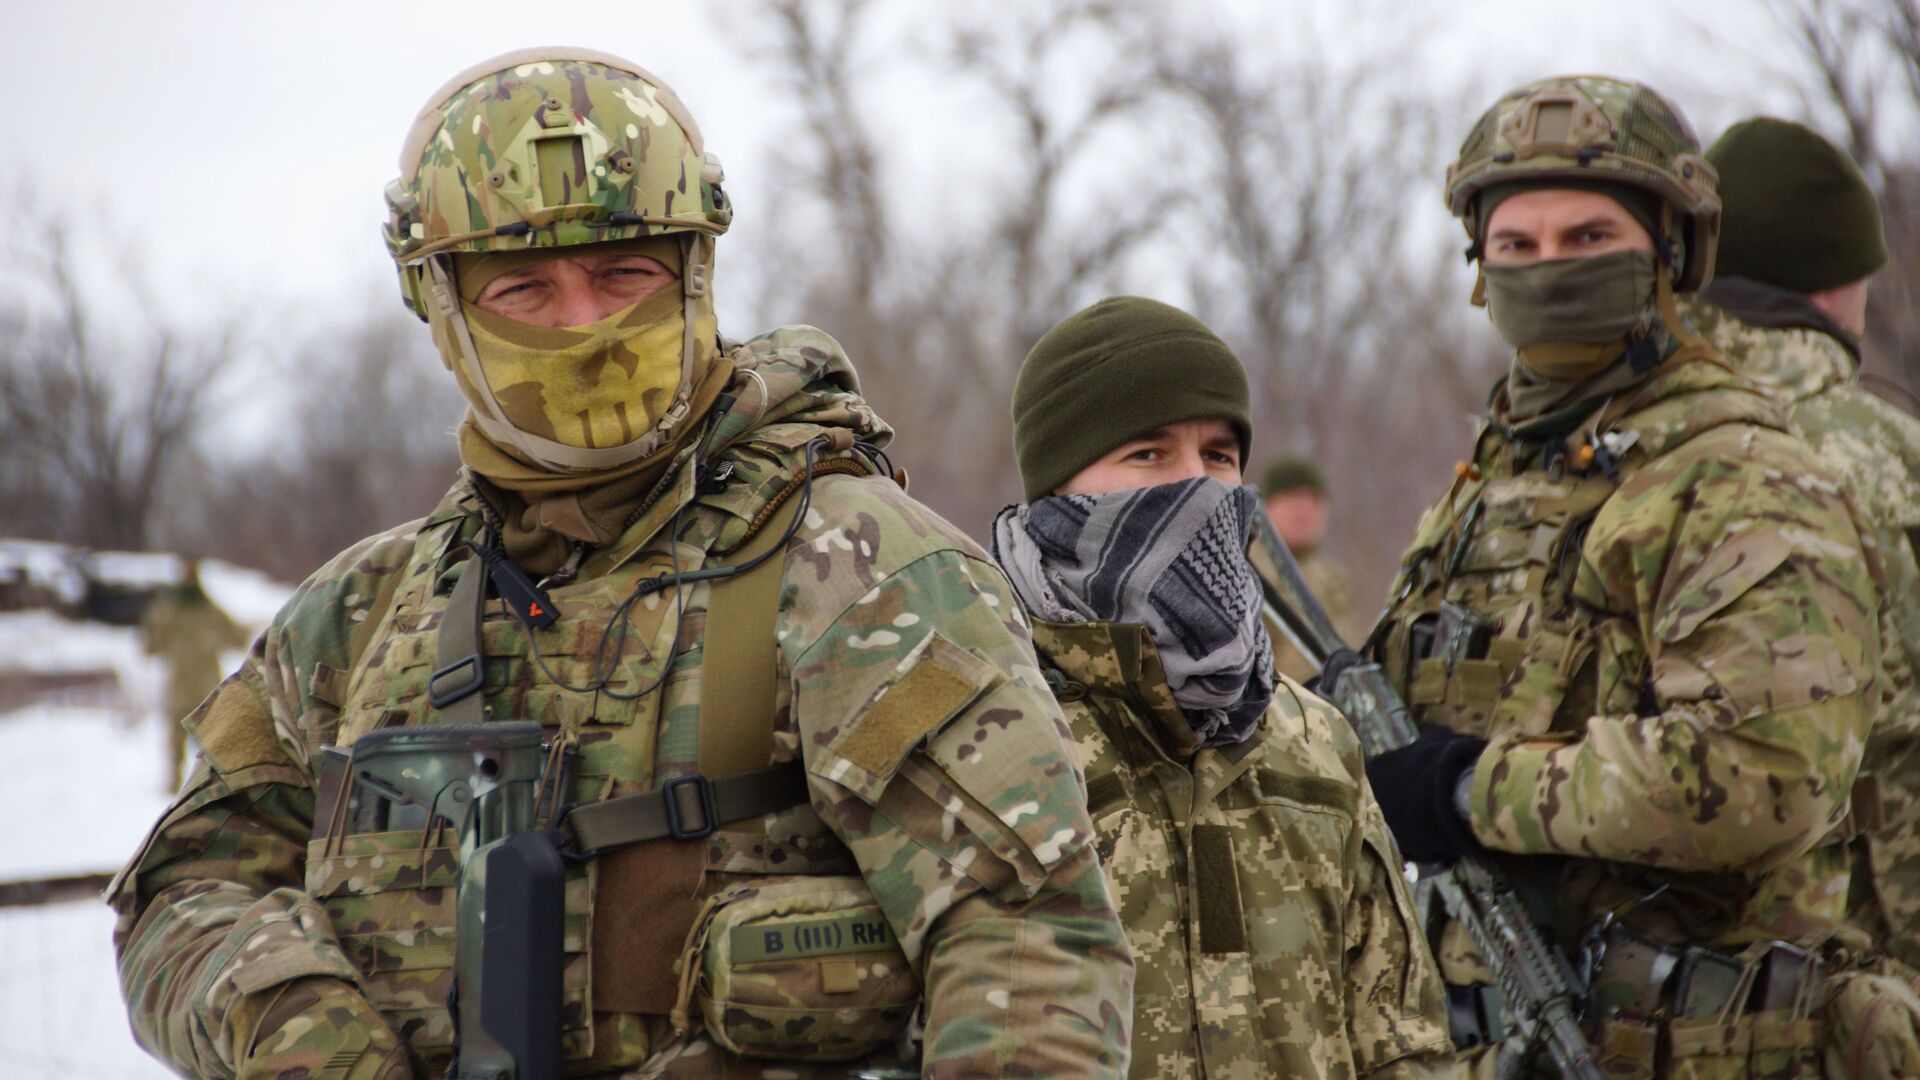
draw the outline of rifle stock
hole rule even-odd
[[[1543,936],[1507,877],[1482,857],[1470,855],[1430,878],[1448,914],[1463,925],[1492,972],[1502,997],[1511,1036],[1501,1045],[1498,1074],[1502,1077],[1520,1076],[1535,1047],[1545,1050],[1563,1076],[1599,1080],[1603,1076],[1578,1021],[1578,982],[1563,956]],[[1255,514],[1255,547],[1273,564],[1274,580],[1260,574],[1271,618],[1323,672],[1321,690],[1352,722],[1369,757],[1412,743],[1418,728],[1381,668],[1354,653],[1341,638],[1328,615],[1306,585],[1297,563],[1264,514]]]
[[[564,867],[552,838],[535,828],[537,793],[546,758],[538,723],[501,723],[399,727],[369,732],[353,744],[350,766],[354,783],[394,803],[424,810],[429,831],[443,818],[459,838],[460,880],[457,888],[454,986],[448,1003],[455,1015],[456,1057],[447,1074],[457,1080],[558,1080],[561,1074],[561,1010],[564,914]]]

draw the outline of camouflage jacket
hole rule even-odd
[[[1920,668],[1920,564],[1915,558],[1920,541],[1920,421],[1860,386],[1854,356],[1838,339],[1816,328],[1755,326],[1712,304],[1694,300],[1683,310],[1702,335],[1779,400],[1792,430],[1806,442],[1823,466],[1839,479],[1869,525],[1887,574],[1882,660],[1877,711],[1863,767],[1878,777],[1884,821],[1869,837],[1871,891],[1880,913],[1860,913],[1902,961],[1920,964],[1920,690],[1916,690],[1914,672]]]
[[[698,1029],[677,1033],[670,1023],[676,956],[705,899],[728,886],[811,874],[861,874],[924,990],[925,1067],[929,1075],[1115,1075],[1125,1072],[1132,963],[1091,845],[1091,828],[1060,713],[1039,675],[1015,599],[995,565],[959,532],[881,477],[821,474],[785,553],[776,635],[774,762],[803,760],[811,802],[696,842],[665,839],[593,859],[569,875],[563,1020],[569,1074],[804,1075],[803,1068],[731,1058]],[[476,530],[473,491],[463,483],[433,515],[350,548],[305,583],[220,691],[187,720],[204,752],[198,773],[111,889],[121,978],[139,1040],[161,1059],[194,1076],[232,1076],[244,1052],[234,1018],[247,998],[305,974],[352,981],[408,1044],[423,1072],[438,1076],[448,1057],[454,849],[419,830],[340,837],[315,826],[314,760],[320,748],[386,725],[436,722],[423,693],[463,540]],[[883,442],[888,431],[859,398],[853,371],[831,339],[809,328],[787,328],[732,349],[731,360],[754,377],[739,397],[765,406],[726,414],[709,438],[735,469],[718,492],[682,467],[670,491],[551,595],[564,617],[532,635],[492,601],[483,625],[488,715],[531,719],[578,742],[575,800],[641,793],[696,770],[707,583],[639,596],[639,580],[720,561],[800,467],[803,445],[834,429]],[[311,1034],[316,1075],[330,1048],[322,1017]],[[603,693],[568,691],[611,671]]]
[[[1785,429],[1772,402],[1704,347],[1690,347],[1563,440],[1517,438],[1491,422],[1479,434],[1470,466],[1422,520],[1370,645],[1420,720],[1492,739],[1472,774],[1471,817],[1476,835],[1493,850],[1561,859],[1515,860],[1513,871],[1557,898],[1554,926],[1567,946],[1605,912],[1664,941],[1723,948],[1771,938],[1797,939],[1844,922],[1850,859],[1841,839],[1868,730],[1879,650],[1877,572],[1841,489]],[[1443,955],[1451,982],[1462,978]]]
[[[1396,852],[1366,782],[1358,741],[1342,716],[1295,684],[1286,680],[1253,737],[1233,747],[1199,749],[1190,724],[1173,700],[1145,627],[1107,623],[1037,623],[1033,638],[1063,704],[1086,773],[1099,850],[1137,962],[1132,1059],[1136,1077],[1420,1077],[1451,1072],[1441,985],[1413,912]]]

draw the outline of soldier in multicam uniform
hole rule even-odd
[[[220,681],[221,653],[246,647],[249,634],[207,594],[200,580],[198,559],[188,560],[181,581],[158,594],[141,614],[141,638],[144,651],[162,658],[166,666],[165,721],[168,725],[167,756],[164,762],[166,791],[177,790],[187,758],[187,735],[180,723]]]
[[[1404,853],[1439,863],[1482,847],[1509,859],[1512,875],[1538,889],[1536,908],[1565,949],[1586,959],[1593,988],[1586,1012],[1603,1065],[1614,1075],[1809,1075],[1819,1073],[1819,983],[1793,946],[1859,938],[1846,929],[1854,786],[1870,724],[1879,654],[1877,562],[1838,483],[1787,430],[1773,402],[1685,326],[1672,300],[1710,277],[1719,214],[1714,175],[1682,117],[1649,87],[1608,77],[1560,77],[1506,93],[1474,126],[1448,176],[1448,206],[1466,225],[1492,323],[1517,352],[1509,375],[1496,386],[1470,461],[1420,523],[1369,646],[1425,728],[1417,743],[1372,759],[1368,773]],[[1450,925],[1436,947],[1463,1043],[1489,1036],[1493,994],[1460,926]]]
[[[1115,297],[1064,320],[1040,340],[1020,371],[1013,401],[1016,448],[1027,502],[1007,508],[994,522],[994,549],[1027,613],[1048,680],[1062,701],[1086,774],[1100,852],[1138,965],[1132,1056],[1137,1077],[1420,1077],[1452,1073],[1439,980],[1413,914],[1399,858],[1366,782],[1358,740],[1340,713],[1293,681],[1274,674],[1257,583],[1243,554],[1260,500],[1239,482],[1250,433],[1247,382],[1237,357],[1197,319],[1152,300]]]
[[[1705,154],[1719,173],[1724,212],[1721,244],[1713,282],[1681,310],[1705,339],[1779,399],[1790,427],[1841,482],[1869,524],[1888,575],[1878,709],[1863,768],[1877,778],[1883,809],[1883,823],[1867,837],[1871,864],[1856,875],[1855,894],[1864,903],[1856,919],[1874,927],[1876,937],[1909,965],[1920,961],[1920,700],[1913,674],[1920,662],[1920,571],[1915,545],[1920,542],[1920,421],[1861,387],[1858,373],[1869,280],[1889,259],[1877,200],[1854,161],[1819,135],[1794,122],[1764,117],[1735,124]]]
[[[713,241],[732,217],[718,164],[672,91],[631,63],[587,50],[512,53],[455,76],[418,116],[404,148],[388,236],[410,306],[424,318],[472,408],[459,433],[464,475],[432,514],[350,548],[306,582],[218,693],[186,720],[204,753],[196,775],[110,891],[122,982],[140,1042],[176,1069],[199,1076],[395,1077],[442,1074],[449,1061],[454,841],[433,830],[354,831],[339,790],[315,792],[326,748],[392,725],[535,719],[555,739],[555,762],[576,755],[562,833],[597,853],[568,870],[562,1041],[569,1075],[838,1076],[923,1051],[926,1075],[1117,1075],[1126,1071],[1132,962],[1096,858],[1079,775],[1008,584],[982,550],[902,492],[879,449],[892,433],[863,401],[850,363],[825,333],[793,326],[738,344],[717,337],[712,302]],[[740,908],[837,919],[842,901],[883,918],[877,951],[716,974],[706,930]],[[613,804],[667,814],[671,832],[616,827],[588,843],[582,811]],[[487,573],[495,581],[545,584],[487,602]],[[714,801],[663,802],[704,788]]]
[[[1322,546],[1328,522],[1329,501],[1325,476],[1318,465],[1305,457],[1283,457],[1272,460],[1261,473],[1259,487],[1266,512],[1275,529],[1297,561],[1302,576],[1335,625],[1349,641],[1359,636],[1353,625],[1353,590],[1350,575]],[[1275,637],[1276,667],[1284,674],[1302,682],[1318,674],[1317,667],[1300,654],[1299,650],[1269,627],[1270,635]],[[1258,572],[1271,580],[1278,574],[1257,547],[1250,553]]]

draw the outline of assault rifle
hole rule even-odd
[[[1578,1021],[1579,984],[1564,956],[1546,940],[1529,916],[1524,902],[1503,873],[1479,856],[1467,855],[1430,879],[1449,915],[1462,924],[1495,977],[1509,1034],[1501,1044],[1496,1074],[1504,1079],[1522,1075],[1533,1052],[1544,1049],[1564,1077],[1599,1080],[1603,1077]],[[1263,513],[1255,513],[1255,543],[1276,569],[1277,582],[1261,577],[1271,618],[1321,671],[1320,688],[1353,724],[1369,757],[1413,743],[1418,729],[1381,668],[1349,649],[1308,587],[1293,556]]]
[[[365,811],[368,791],[386,800],[387,828],[418,822],[430,831],[445,821],[459,839],[454,982],[448,1005],[455,1015],[456,1057],[447,1074],[459,1080],[558,1080],[561,1074],[561,1018],[564,868],[552,835],[535,828],[543,767],[548,759],[537,722],[502,722],[477,725],[406,726],[372,731],[353,742],[346,792],[357,788]]]

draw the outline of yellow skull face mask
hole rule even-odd
[[[682,382],[682,349],[685,333],[683,299],[678,288],[669,288],[594,323],[561,328],[532,326],[470,307],[467,316],[481,372],[506,422],[517,429],[570,447],[593,450],[624,446],[641,438],[666,415]],[[705,328],[704,340],[711,340],[712,326]]]
[[[559,473],[590,473],[638,460],[662,445],[685,420],[696,368],[708,358],[717,335],[710,299],[703,289],[690,298],[681,281],[593,323],[562,327],[535,326],[477,308],[470,300],[490,275],[462,266],[458,309],[430,311],[437,345],[471,406],[471,421],[488,440],[531,464]],[[679,242],[675,237],[627,243],[638,245],[672,245],[661,261],[671,269],[680,270]]]

